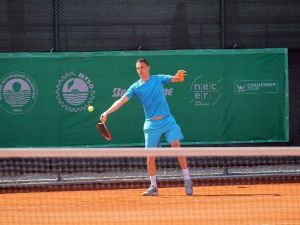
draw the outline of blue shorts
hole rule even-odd
[[[159,120],[146,120],[144,126],[145,143],[145,147],[148,148],[160,147],[162,137],[165,137],[166,141],[170,144],[175,141],[177,140],[181,141],[184,138],[180,128],[173,117],[173,116],[169,115],[171,116],[165,116],[163,119]]]

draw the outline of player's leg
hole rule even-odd
[[[150,177],[150,184],[151,182],[149,189],[148,189],[142,194],[146,196],[149,195],[149,196],[156,195],[158,194],[157,187],[156,167],[155,162],[155,157],[148,157],[147,159],[147,163],[148,173]]]
[[[158,194],[157,181],[156,174],[156,170],[155,157],[149,156],[147,159],[147,165],[148,171],[150,178],[150,183],[151,181],[150,187],[142,194],[145,196],[153,196]],[[152,148],[159,147],[160,143],[161,134],[158,132],[154,130],[146,130],[144,131],[145,137],[145,147],[148,148]]]
[[[178,161],[181,168],[184,179],[185,185],[185,191],[187,195],[192,195],[193,193],[193,187],[189,172],[188,165],[187,166],[187,161],[186,157],[182,156],[180,156],[179,158],[178,156]],[[171,147],[174,147],[178,148],[180,147],[180,143],[179,140],[174,140],[176,141],[171,142]]]
[[[182,170],[185,169],[189,168],[188,167],[187,164],[187,160],[186,157],[180,156],[179,155],[178,160],[179,164]],[[180,146],[180,141],[178,140],[174,140],[176,141],[171,142],[171,147],[179,148]]]
[[[155,161],[155,157],[149,156],[147,159],[147,164],[148,172],[150,176],[156,176],[156,168]]]
[[[180,140],[184,139],[180,128],[178,124],[177,125],[174,119],[172,121],[171,119],[169,126],[168,126],[166,131],[165,134],[167,140],[171,145],[171,147],[174,147],[179,148],[180,146]],[[189,173],[188,164],[187,166],[187,161],[186,157],[180,156],[182,157],[178,157],[178,161],[182,171],[185,183],[185,191],[187,195],[191,195],[193,194],[193,190],[192,183]]]

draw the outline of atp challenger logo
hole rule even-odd
[[[63,75],[56,86],[56,97],[60,105],[66,110],[72,112],[76,112],[81,111],[87,108],[93,101],[95,93],[94,86],[89,77],[82,73],[76,74],[71,72]]]
[[[198,76],[193,82],[191,86],[191,90],[193,94],[193,98],[194,99],[190,100],[190,104],[194,104],[196,106],[208,106],[215,105],[219,100],[221,96],[219,89],[220,82],[224,79],[220,77],[220,79],[216,81],[212,81],[207,78],[202,76]]]
[[[28,75],[24,73],[20,72],[13,72],[6,75],[1,79],[0,84],[0,89],[1,93],[0,98],[0,105],[3,109],[9,113],[16,114],[22,114],[27,112],[31,110],[36,102],[38,93],[37,91],[37,87],[33,79]]]
[[[234,89],[236,94],[274,94],[278,93],[278,81],[276,80],[236,80],[234,84]]]

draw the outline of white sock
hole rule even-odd
[[[157,187],[157,185],[156,176],[150,176],[151,185]]]
[[[183,177],[184,175],[184,180],[190,180],[189,171],[187,167],[186,169],[182,169]]]

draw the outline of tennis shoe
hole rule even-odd
[[[186,195],[193,195],[193,185],[191,180],[189,179],[190,180],[186,180],[185,183],[185,191]]]
[[[158,195],[158,188],[152,185],[143,193],[143,196],[154,196]]]

